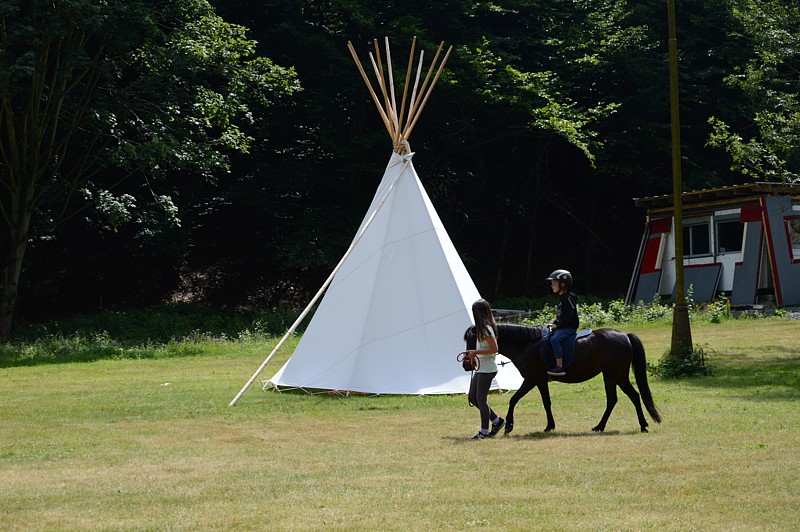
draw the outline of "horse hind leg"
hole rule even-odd
[[[609,379],[604,374],[604,381],[606,396],[606,409],[600,421],[592,430],[596,432],[604,432],[608,420],[618,400],[616,389],[616,384]]]
[[[644,415],[640,399],[640,395],[629,380],[625,380],[624,382],[620,383],[620,387],[622,390],[629,398],[635,407],[640,426],[641,432],[646,433],[648,432],[648,424]]]

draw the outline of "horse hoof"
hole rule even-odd
[[[597,426],[593,428],[592,427],[592,431],[597,432],[603,432],[605,427]]]
[[[555,428],[555,426],[547,426],[544,430],[544,432],[549,432],[554,430]]]
[[[513,423],[509,423],[507,422],[505,426],[504,433],[505,434],[509,434],[513,429]]]
[[[641,430],[642,433],[647,433],[649,432],[647,428],[646,427],[642,427]]]

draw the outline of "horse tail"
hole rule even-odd
[[[661,417],[654,403],[647,379],[647,365],[644,347],[640,339],[635,334],[627,334],[633,349],[633,365],[635,380],[640,392],[643,403],[653,420],[659,423],[661,422]]]

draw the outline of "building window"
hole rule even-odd
[[[793,261],[800,261],[800,216],[796,216],[792,217],[787,217],[786,222],[787,236],[788,238]]]
[[[737,252],[742,252],[743,233],[744,225],[738,220],[719,222],[716,224],[717,232],[716,244],[718,254]]]
[[[706,223],[687,225],[683,227],[683,235],[684,257],[706,256],[711,255],[710,248],[709,225],[706,221]]]

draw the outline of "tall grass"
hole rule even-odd
[[[270,339],[283,334],[299,315],[298,309],[275,309],[264,311],[242,311],[220,312],[189,304],[165,304],[147,309],[105,313],[97,316],[75,316],[65,320],[42,323],[17,325],[10,340],[0,344],[0,367],[104,360],[182,358],[213,352],[218,345],[233,342]],[[582,327],[618,326],[625,327],[665,324],[672,319],[672,306],[657,301],[628,307],[620,300],[604,301],[588,298],[579,307]],[[690,305],[690,317],[694,323],[718,323],[732,318],[725,299],[704,306]],[[555,309],[552,300],[518,300],[504,300],[502,304],[530,310],[532,304],[541,304],[524,323],[539,324],[554,319]],[[308,316],[298,329],[300,335],[312,316]]]
[[[291,308],[279,308],[266,310],[246,311],[242,310],[220,311],[193,304],[179,303],[166,303],[152,307],[92,315],[80,315],[45,323],[17,324],[13,332],[13,340],[29,341],[48,336],[73,336],[91,338],[99,334],[107,336],[121,343],[161,343],[193,337],[236,338],[243,330],[261,334],[279,334],[286,330],[299,314],[299,310]]]
[[[101,360],[182,358],[215,352],[222,345],[234,342],[267,341],[288,329],[300,312],[292,309],[280,309],[256,312],[226,312],[214,311],[193,305],[179,304],[164,304],[149,309],[107,313],[96,316],[76,316],[66,320],[35,324],[23,324],[17,326],[11,339],[0,345],[0,367],[75,362],[89,362]]]

